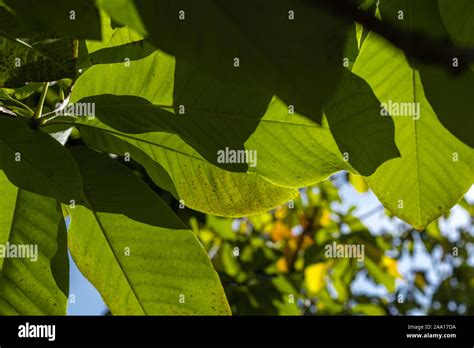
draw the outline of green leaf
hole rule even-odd
[[[415,66],[419,72],[426,96],[438,118],[448,130],[470,147],[474,147],[474,122],[468,122],[474,116],[474,100],[469,92],[474,88],[474,72],[468,68],[464,57],[456,56],[453,52],[453,57],[446,61],[444,66],[433,66],[410,60],[410,64]],[[383,2],[380,10],[383,20],[400,26],[410,32],[418,33],[435,38],[441,42],[451,43],[450,37],[443,24],[436,1],[428,0],[420,0],[413,3],[402,0],[389,0]],[[398,20],[398,11],[403,11],[404,17],[403,21]]]
[[[174,58],[160,51],[155,52],[142,60],[130,62],[129,66],[120,59],[121,63],[92,66],[77,81],[71,99],[72,103],[89,103],[95,106],[95,116],[108,125],[122,132],[129,133],[141,133],[157,131],[164,131],[177,134],[210,162],[228,170],[245,172],[248,168],[244,162],[240,164],[218,163],[217,152],[227,147],[234,150],[244,149],[244,143],[256,128],[260,117],[264,114],[271,97],[257,89],[229,81],[212,79],[186,63],[177,63]]]
[[[210,228],[216,235],[225,240],[230,240],[234,241],[237,240],[237,234],[232,228],[232,220],[228,219],[219,218],[212,215],[206,215],[206,227]]]
[[[123,27],[113,28],[113,24],[110,17],[103,11],[101,11],[102,33],[103,36],[102,41],[87,40],[86,43],[90,61],[91,64],[125,63],[127,59],[133,61],[143,58],[153,53],[156,49],[152,44],[145,40],[142,35],[127,27]]]
[[[470,0],[458,0],[454,1],[446,0],[438,0],[439,7],[441,18],[454,43],[461,46],[470,47],[474,47],[474,24],[472,20],[472,13],[474,13],[474,2]]]
[[[211,214],[222,216],[239,217],[255,213],[263,212],[288,201],[299,195],[296,190],[274,186],[255,173],[235,173],[223,170],[209,163],[176,135],[158,132],[143,134],[139,136],[130,135],[118,132],[95,120],[87,120],[87,118],[80,118],[75,125],[80,129],[82,137],[88,145],[94,148],[107,149],[112,153],[123,155],[124,145],[127,145],[132,158],[143,165],[152,179],[158,178],[158,186],[163,178],[162,172],[157,172],[156,162],[166,171],[173,182],[179,199],[187,207]]]
[[[53,264],[60,254],[67,254],[66,245],[58,243],[60,232],[65,230],[65,224],[61,212],[55,200],[22,190],[12,185],[4,174],[0,171],[0,208],[2,212],[0,216],[0,315],[66,315],[68,292],[64,285],[69,282],[67,264],[61,264],[63,275],[59,279],[52,276],[56,273]],[[18,250],[28,248],[30,254],[23,254],[32,258],[13,258],[11,253],[14,249]],[[5,258],[5,248],[10,251],[10,257]]]
[[[52,0],[33,1],[25,0],[4,0],[5,4],[10,7],[24,24],[33,29],[39,31],[53,31],[61,34],[62,36],[77,39],[88,39],[101,40],[101,34],[100,17],[94,0],[64,0],[60,1]]]
[[[174,58],[158,51],[142,60],[130,62],[130,67],[122,62],[125,53],[118,54],[118,49],[129,49],[117,44],[126,44],[134,34],[124,27],[111,32],[109,42],[101,45],[95,44],[93,49],[102,51],[113,47],[118,55],[111,61],[120,61],[120,64],[94,66],[78,80],[72,96],[72,102],[94,103],[97,117],[109,126],[126,133],[140,133],[154,131],[165,131],[178,134],[210,162],[228,170],[237,171],[246,170],[246,165],[216,163],[216,152],[227,147],[234,149],[243,149],[243,143],[256,128],[255,132],[245,144],[246,149],[256,150],[258,155],[258,166],[250,169],[278,186],[296,188],[313,184],[342,169],[353,170],[345,161],[337,148],[327,127],[320,127],[298,115],[291,115],[292,111],[277,98],[269,102],[270,98],[257,89],[245,87],[233,81],[215,80],[183,62],[176,62]],[[370,174],[384,161],[397,155],[397,150],[393,142],[392,120],[372,117],[380,111],[377,100],[365,82],[348,72],[344,83],[329,109],[333,126],[332,131],[345,149],[354,154],[349,161],[365,174]],[[338,122],[355,108],[364,112],[359,115],[350,114],[352,122]],[[349,129],[366,122],[360,137]],[[375,139],[383,141],[383,146],[375,147],[368,144]],[[180,104],[186,109],[182,116],[179,111]],[[355,93],[360,98],[347,98],[351,93]],[[359,143],[367,144],[363,150],[359,150]],[[139,51],[144,49],[137,45],[132,49]],[[150,84],[148,76],[157,76]],[[248,100],[255,101],[260,97],[260,102],[252,104]]]
[[[320,126],[300,115],[289,113],[288,108],[282,101],[274,97],[256,130],[245,144],[247,149],[256,150],[258,157],[258,166],[249,168],[251,172],[256,172],[275,185],[297,188],[308,186],[325,179],[337,171],[344,170],[355,172],[354,168],[358,171],[367,174],[373,173],[378,166],[389,159],[399,155],[393,139],[394,129],[392,119],[380,117],[380,106],[375,96],[366,82],[347,71],[335,96],[325,109],[329,126],[324,122]],[[349,153],[349,163],[345,160],[341,151]],[[376,142],[380,143],[376,148],[372,145]]]
[[[368,10],[375,5],[376,0],[357,0],[359,3],[359,7],[362,9],[367,11]]]
[[[20,115],[27,117],[31,117],[34,113],[34,111],[29,108],[29,107],[10,96],[7,90],[5,89],[0,89],[0,105],[7,107],[9,111],[13,112],[15,115],[15,111],[17,116]]]
[[[393,117],[395,124],[395,140],[402,158],[392,159],[385,163],[372,175],[367,178],[369,185],[387,209],[416,228],[420,230],[454,206],[467,191],[473,182],[473,150],[462,143],[446,130],[439,122],[424,94],[418,71],[410,66],[403,53],[371,32],[363,44],[357,60],[354,65],[353,72],[366,80],[372,88],[378,99],[383,103],[419,103],[420,109],[420,117],[416,120],[412,117],[403,116]]]
[[[114,20],[118,23],[129,25],[140,33],[146,34],[147,32],[141,20],[140,16],[136,7],[133,0],[116,0],[112,1],[108,0],[97,0],[96,2],[98,6],[106,11],[107,13],[114,14]]]
[[[75,147],[70,150],[78,164],[84,180],[84,188],[87,204],[92,210],[79,206],[68,208],[71,218],[69,241],[71,253],[79,268],[100,292],[108,306],[114,315],[129,314],[135,315],[206,314],[229,314],[229,308],[219,280],[204,250],[193,233],[187,229],[184,223],[171,211],[169,207],[128,169],[107,156],[82,147]],[[143,223],[129,219],[125,215],[147,222]],[[146,223],[167,227],[167,228],[156,227]],[[123,214],[113,214],[109,212],[123,212]]]
[[[474,146],[474,123],[471,119],[474,118],[474,100],[470,92],[474,87],[474,71],[469,70],[459,75],[454,75],[445,69],[437,67],[419,67],[420,74],[421,78],[427,98],[431,104],[439,119],[448,130],[466,144],[473,148]]]
[[[290,115],[294,112],[275,97],[270,103],[270,96],[257,89],[242,86],[234,81],[215,80],[186,64],[158,51],[143,59],[124,64],[125,50],[132,49],[138,52],[145,49],[139,45],[128,47],[133,32],[125,28],[119,28],[111,32],[104,30],[111,37],[107,43],[92,45],[98,52],[113,48],[117,56],[104,61],[121,61],[119,64],[95,66],[88,71],[78,80],[72,96],[72,102],[95,104],[97,118],[114,128],[125,133],[141,133],[155,131],[164,131],[178,134],[210,162],[228,170],[237,171],[246,170],[247,165],[226,164],[218,163],[216,153],[223,148],[243,149],[243,143],[257,127],[257,130],[245,144],[247,149],[258,151],[258,166],[249,170],[258,173],[276,185],[288,187],[299,187],[317,182],[342,169],[352,169],[343,159],[327,129],[321,128],[297,115]],[[393,125],[390,119],[373,118],[374,114],[378,115],[380,110],[377,100],[365,82],[348,72],[344,84],[328,109],[333,121],[333,131],[337,139],[346,139],[342,144],[354,154],[350,160],[365,174],[372,173],[382,162],[399,154],[393,142]],[[369,125],[359,138],[354,132],[348,132],[348,128],[357,127],[365,121]],[[349,119],[346,126],[337,120],[343,118],[355,108],[364,112]],[[375,138],[383,141],[383,146],[375,147],[368,145],[361,151],[358,143],[367,143]],[[275,166],[276,153],[280,153],[281,165]],[[356,93],[359,98],[346,98],[352,93]],[[146,76],[156,76],[151,83]],[[184,115],[180,114],[180,106],[183,106]]]
[[[136,1],[133,16],[126,13],[133,6],[131,1],[121,1],[114,6],[112,0],[102,0],[100,3],[117,22],[130,26],[143,34],[145,27],[149,39],[160,49],[175,56],[178,62],[186,61],[201,71],[208,73],[216,79],[230,80],[245,86],[260,86],[267,89],[271,95],[276,95],[288,105],[293,105],[298,112],[311,118],[317,122],[321,121],[323,106],[332,95],[343,72],[341,63],[347,32],[352,23],[329,15],[304,1],[275,0],[270,7],[265,0],[239,1],[207,0],[200,1],[182,0]],[[139,21],[136,12],[141,16]]]
[[[368,191],[369,189],[369,187],[367,183],[364,178],[364,177],[357,175],[356,175],[349,173],[348,178],[349,181],[356,191],[360,193],[364,193]]]
[[[378,264],[369,258],[365,258],[364,263],[369,275],[377,284],[381,284],[385,286],[389,293],[393,293],[396,288],[396,278],[392,275],[387,272]]]
[[[178,194],[171,178],[167,171],[157,162],[156,162],[143,151],[123,140],[113,135],[116,133],[106,126],[97,122],[98,130],[86,128],[89,123],[87,122],[81,129],[82,136],[87,144],[96,150],[106,153],[112,153],[120,156],[124,156],[130,153],[130,157],[144,166],[148,174],[157,185],[173,194],[177,198]],[[113,133],[107,133],[107,129],[111,130]],[[64,124],[71,126],[69,122]],[[93,122],[90,126],[94,126]],[[45,129],[51,128],[50,126]]]
[[[245,144],[246,148],[257,152],[258,162],[255,167],[250,167],[250,172],[257,173],[273,184],[284,187],[297,188],[308,186],[325,179],[335,172],[342,170],[354,170],[343,158],[326,123],[319,125],[298,114],[288,114],[288,107],[282,101],[275,97],[272,101],[256,130]]]
[[[132,219],[151,225],[169,228],[183,229],[187,226],[179,219],[158,194],[154,192],[129,169],[106,155],[96,152],[85,147],[72,147],[70,151],[78,166],[84,183],[85,205],[95,212],[101,212],[123,214]]]
[[[113,315],[229,315],[230,310],[218,276],[213,269],[208,257],[194,234],[188,230],[173,230],[155,227],[131,220],[122,215],[92,212],[83,207],[78,206],[74,209],[70,209],[71,224],[68,236],[71,254],[82,273],[91,281],[101,294],[105,302]]]
[[[0,6],[0,87],[21,87],[27,82],[55,81],[67,77],[76,77],[75,65],[75,61],[77,54],[76,42],[71,39],[66,39],[50,32],[33,32],[22,29],[21,24],[15,16],[4,7]]]
[[[0,168],[14,185],[28,191],[59,199],[62,203],[69,203],[72,199],[79,205],[82,200],[82,181],[76,164],[66,149],[46,133],[30,129],[25,122],[0,116]]]
[[[333,271],[331,275],[332,282],[335,290],[336,290],[338,300],[343,303],[347,301],[349,297],[350,293],[350,285],[355,275],[356,265],[355,267],[355,262],[349,259],[341,259],[336,262],[335,266],[333,266]]]
[[[362,175],[371,175],[381,164],[390,159],[400,155],[394,140],[394,125],[391,117],[380,117],[380,103],[375,96],[367,82],[351,72],[346,70],[343,78],[334,97],[324,109],[332,133],[341,152],[347,155],[350,164]]]
[[[75,52],[76,48],[75,43],[71,40],[56,39],[33,42],[19,42],[0,37],[0,47],[3,47],[0,56],[0,86],[5,87],[18,87],[22,86],[27,82],[53,81],[68,77],[72,78],[76,76],[75,67]]]
[[[380,306],[376,304],[368,303],[359,303],[361,304],[357,304],[352,307],[352,313],[355,314],[359,314],[376,316],[380,316],[387,315],[386,311]]]
[[[41,91],[43,85],[44,84],[36,82],[38,83],[30,83],[25,86],[16,88],[14,89],[5,89],[6,92],[13,98],[17,100],[22,100],[27,98],[36,93]]]
[[[67,228],[64,220],[59,224],[57,232],[57,244],[58,248],[56,253],[51,261],[51,270],[54,278],[58,286],[67,298],[69,295],[69,260],[67,240]],[[61,204],[58,204],[57,211],[62,212]]]

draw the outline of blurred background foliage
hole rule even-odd
[[[191,225],[208,252],[221,279],[234,315],[344,315],[453,314],[474,315],[474,267],[473,256],[474,238],[472,228],[464,226],[448,232],[441,227],[441,219],[433,223],[424,231],[415,231],[397,218],[389,216],[381,204],[359,218],[354,215],[355,205],[344,211],[337,209],[338,203],[342,203],[338,188],[342,185],[350,185],[362,195],[368,190],[363,178],[341,173],[324,182],[310,188],[302,189],[300,198],[265,214],[239,219],[228,219],[211,216],[191,217]],[[363,261],[353,258],[329,258],[325,256],[325,246],[334,242],[338,244],[364,245],[365,257]],[[391,228],[385,228],[377,232],[370,231],[360,220],[378,213],[385,214],[391,223]],[[464,199],[459,205],[471,216],[471,226],[474,206]],[[416,253],[419,247],[432,258],[431,262]],[[400,267],[404,257],[411,264],[401,272]],[[449,238],[453,233],[458,235],[453,240]]]

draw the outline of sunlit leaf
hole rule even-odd
[[[325,278],[328,268],[328,264],[324,263],[317,263],[306,267],[305,272],[305,280],[306,286],[310,295],[315,295],[326,286]]]
[[[69,273],[67,257],[67,245],[61,242],[61,238],[65,236],[65,224],[58,203],[53,199],[45,197],[19,189],[10,183],[4,173],[0,171],[0,206],[2,213],[0,217],[0,315],[65,315],[66,311],[69,285]],[[60,259],[62,263],[60,272],[56,271]]]
[[[402,158],[392,159],[381,165],[375,173],[367,178],[370,187],[386,207],[397,216],[406,221],[416,228],[421,230],[429,223],[449,210],[467,192],[473,181],[473,151],[457,139],[442,126],[424,95],[418,72],[410,67],[403,53],[371,32],[364,42],[352,72],[364,78],[371,86],[380,101],[384,103],[413,103],[420,108],[420,118],[415,120],[413,116],[393,116],[396,131],[395,138]]]

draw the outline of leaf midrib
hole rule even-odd
[[[143,307],[138,295],[132,283],[124,269],[113,248],[110,240],[106,232],[105,233],[105,228],[100,219],[92,203],[90,201],[84,189],[84,198],[91,209],[90,210],[94,217],[108,245],[110,250],[114,256],[116,262],[120,268],[131,290],[141,309],[146,316],[148,314]]]
[[[420,185],[419,187],[420,181],[420,175],[418,162],[419,160],[418,141],[418,137],[417,120],[412,119],[414,126],[415,157],[416,187],[416,193],[418,205],[417,207],[418,217],[418,222],[420,226],[422,225],[421,212],[421,204]],[[416,83],[416,77],[415,62],[413,58],[412,61],[411,67],[412,73],[413,97],[414,102],[416,106],[417,101],[416,88],[417,88]],[[411,32],[414,32],[413,28],[413,24],[412,17],[413,13],[412,2],[408,0],[409,22],[409,27]]]
[[[49,125],[65,125],[95,129],[99,131],[111,134],[116,136],[130,139],[147,144],[161,148],[165,150],[179,154],[183,156],[188,157],[201,162],[210,163],[202,158],[197,157],[181,151],[147,140],[132,136],[132,135],[108,129],[86,124],[73,122],[61,121],[53,121],[48,123],[43,127],[47,127]],[[259,122],[266,122],[271,123],[282,124],[290,126],[302,127],[315,128],[326,129],[323,127],[315,124],[295,123],[285,122],[273,120],[267,120],[263,119]]]

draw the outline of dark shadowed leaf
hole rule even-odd
[[[88,103],[95,106],[95,116],[105,123],[120,131],[128,133],[143,133],[157,131],[163,131],[176,134],[192,146],[211,163],[232,171],[247,171],[246,163],[219,163],[217,153],[226,148],[238,150],[244,149],[244,143],[257,127],[260,118],[265,112],[271,97],[258,89],[238,84],[233,81],[218,80],[211,78],[187,63],[177,64],[174,58],[160,51],[156,52],[138,61],[132,61],[128,66],[121,58],[120,63],[93,66],[78,79],[71,100],[77,103]]]
[[[68,205],[72,199],[79,205],[82,199],[82,181],[76,163],[64,147],[46,133],[30,129],[25,122],[0,116],[0,169],[4,171],[6,175],[13,184],[23,189],[43,195],[57,198]]]
[[[65,295],[67,297],[69,297],[69,270],[70,272],[69,264],[69,260],[67,240],[67,228],[66,224],[64,220],[61,221],[63,222],[58,225],[57,236],[57,244],[58,248],[56,253],[51,261],[51,271],[54,278],[58,286]],[[58,212],[62,213],[62,209],[59,203],[57,207]]]
[[[95,212],[123,214],[134,220],[156,226],[171,228],[186,228],[185,224],[177,217],[160,196],[153,192],[134,172],[108,156],[83,147],[72,147],[70,151],[78,166],[82,176],[86,200],[85,204]]]
[[[94,0],[64,0],[60,1],[50,0],[33,1],[29,0],[4,0],[5,4],[10,7],[22,22],[25,25],[37,31],[53,31],[57,33],[61,33],[62,36],[77,39],[90,39],[101,40],[101,34],[100,16]]]
[[[364,80],[347,70],[335,95],[324,110],[332,133],[341,152],[348,155],[347,159],[354,169],[364,176],[371,175],[384,162],[399,155],[394,139],[395,131],[393,121],[390,117],[382,117],[380,103],[375,96],[370,87]]]
[[[466,62],[460,57],[454,57],[445,62],[445,66],[432,66],[410,60],[410,64],[414,65],[419,72],[426,96],[438,118],[447,129],[466,144],[472,147],[474,146],[474,100],[470,92],[474,87],[474,73],[471,69],[459,70],[466,67]],[[442,22],[437,2],[430,0],[419,0],[410,4],[404,0],[386,0],[381,3],[380,10],[383,20],[396,24],[405,30],[426,35],[446,43],[451,41],[448,33]],[[403,11],[404,20],[398,20],[399,11]],[[462,5],[456,2],[455,9]],[[465,40],[453,40],[457,43]],[[442,8],[447,7],[443,4]]]
[[[30,30],[24,27],[17,17],[5,7],[0,4],[0,87],[21,87],[27,82],[55,81],[67,77],[75,77],[76,73],[75,68],[75,61],[77,54],[76,42],[72,39],[67,39],[50,31],[39,32]]]
[[[321,121],[323,106],[333,93],[342,74],[342,58],[347,31],[352,23],[332,17],[304,1],[277,0],[272,2],[271,6],[264,0],[252,0],[238,1],[206,0],[202,1],[182,0],[134,1],[122,1],[114,6],[113,1],[101,0],[101,4],[117,22],[128,25],[148,36],[151,41],[160,49],[175,56],[179,62],[186,61],[216,78],[235,81],[237,84],[264,87],[272,94],[279,96],[286,104],[294,106],[296,111],[311,118],[317,122]],[[126,15],[132,9],[134,15]]]
[[[474,12],[474,2],[470,0],[458,0],[454,1],[448,0],[438,0],[439,7],[441,18],[446,28],[450,35],[453,42],[459,45],[467,47],[474,47],[474,23],[472,19],[472,15]]]

